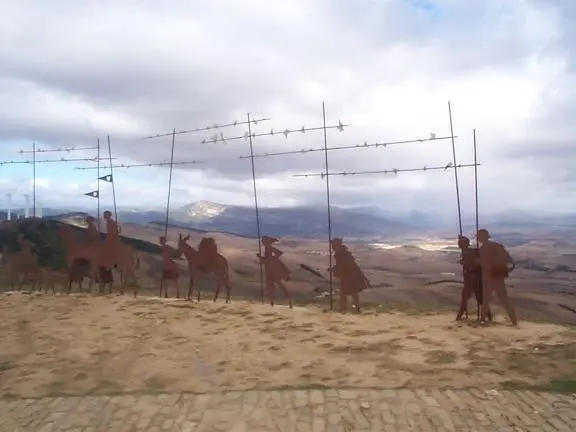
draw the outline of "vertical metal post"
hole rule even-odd
[[[110,174],[112,178],[112,188],[113,196],[114,214],[115,220],[118,225],[117,206],[116,197],[115,184],[115,180],[113,172],[112,156],[111,149],[111,142],[109,134],[107,137],[108,149],[109,158],[110,170]]]
[[[107,136],[108,152],[112,187],[113,196],[114,216],[119,236],[120,234],[120,227],[118,219],[117,210],[116,194],[115,187],[115,181],[113,173],[112,155],[111,150],[111,142],[110,137],[108,134]],[[124,281],[124,276],[122,272],[120,273],[121,279],[120,278],[122,284]],[[98,201],[100,197],[99,191],[100,189],[98,180]]]
[[[332,254],[331,243],[332,237],[331,214],[330,191],[329,173],[328,152],[327,138],[326,119],[325,102],[322,103],[323,124],[324,146],[325,161],[326,183],[327,211],[328,235],[329,269],[330,267],[329,276],[330,309],[333,310],[333,283],[332,260]]]
[[[453,163],[455,179],[456,192],[458,213],[459,229],[459,234],[461,235],[463,234],[462,223],[461,209],[459,189],[458,172],[456,154],[455,147],[455,143],[453,129],[453,125],[451,107],[450,101],[448,101],[448,107],[450,126],[451,139],[453,158]]]
[[[36,215],[36,145],[34,141],[33,143],[33,147],[32,151],[33,155],[33,216],[35,219]]]
[[[250,115],[248,112],[247,117],[248,129],[250,152],[253,185],[253,189],[255,209],[256,223],[258,242],[258,246],[259,256],[262,257],[261,233],[258,201],[257,194],[257,189],[255,171],[254,155],[252,133],[251,128],[251,124]],[[259,259],[260,290],[261,294],[261,299],[262,305],[264,302],[264,296],[263,267],[261,259]]]
[[[167,241],[167,235],[169,219],[169,215],[171,194],[171,189],[173,172],[175,143],[176,129],[173,129],[172,137],[171,154],[169,172],[169,177],[167,197],[166,212],[165,219],[164,236]],[[160,297],[162,294],[164,278],[162,273],[160,284]]]
[[[474,128],[473,133],[473,138],[474,160],[474,173],[475,195],[475,216],[476,238],[476,247],[478,248],[479,244],[478,242],[477,233],[479,229],[479,211],[478,188],[478,176],[477,153],[477,146],[476,135],[476,131]]]
[[[475,241],[477,252],[479,249],[478,233],[479,227],[479,216],[478,193],[478,176],[477,153],[476,130],[473,128],[473,139],[474,161],[474,174],[475,196],[475,229],[476,227],[475,235],[476,241]],[[477,320],[481,320],[481,309],[483,302],[483,281],[480,273],[479,280],[479,293],[477,309]]]
[[[100,216],[101,211],[100,200],[100,141],[98,137],[97,142],[97,190],[98,194],[97,201],[97,222],[98,230],[100,233],[101,229],[101,225]]]

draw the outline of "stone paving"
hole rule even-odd
[[[285,432],[355,431],[518,431],[559,432],[576,430],[576,395],[565,395],[525,391],[435,390],[289,390],[233,392],[209,394],[174,394],[67,397],[9,400],[0,400],[0,432],[49,432],[53,431],[110,432],[173,432],[226,431],[239,432],[280,431]]]

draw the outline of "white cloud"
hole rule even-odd
[[[446,101],[452,100],[458,157],[463,163],[472,161],[472,129],[477,128],[480,160],[480,198],[485,213],[513,209],[570,211],[574,196],[572,169],[576,158],[569,150],[574,129],[571,114],[576,106],[571,67],[569,22],[564,21],[566,1],[437,0],[429,13],[398,0],[353,3],[341,1],[251,1],[220,0],[212,2],[173,1],[77,2],[58,0],[45,5],[26,1],[8,2],[0,19],[0,39],[11,42],[0,46],[0,117],[0,143],[36,141],[44,145],[93,144],[97,136],[112,135],[114,153],[119,163],[167,161],[171,138],[143,141],[143,135],[245,118],[246,112],[272,117],[271,121],[255,127],[256,132],[321,125],[321,101],[325,101],[330,125],[340,119],[351,126],[343,133],[329,131],[329,145],[337,146],[427,137],[431,131],[439,136],[450,134]],[[207,133],[177,137],[176,160],[213,160],[175,173],[174,205],[202,199],[238,204],[253,203],[249,162],[233,158],[248,152],[248,146],[240,140],[214,145],[197,144]],[[401,174],[396,178],[372,176],[334,178],[332,190],[334,203],[391,206],[400,209],[438,210],[440,201],[450,213],[454,206],[453,172]],[[317,153],[256,160],[262,205],[287,205],[324,200],[321,180],[293,178],[293,172],[318,172],[323,169],[323,154]],[[330,168],[339,172],[443,165],[452,159],[449,140],[376,149],[331,151]],[[117,173],[118,202],[125,205],[164,205],[168,170],[118,169]],[[256,153],[323,146],[322,133],[255,139]],[[41,191],[47,201],[85,202],[78,194],[96,186],[90,173],[69,171],[67,192]],[[472,171],[460,173],[463,201],[471,208]],[[243,128],[221,130],[225,136],[243,135]],[[0,159],[16,159],[5,146],[0,148]]]

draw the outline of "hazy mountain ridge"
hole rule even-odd
[[[204,201],[200,201],[171,212],[170,219],[180,225],[210,231],[224,231],[251,237],[257,236],[256,219],[256,213],[254,207],[228,206]],[[328,211],[322,207],[307,206],[306,207],[268,208],[259,208],[260,229],[262,234],[282,236],[295,236],[305,238],[311,238],[326,237]],[[361,238],[372,238],[408,230],[410,227],[404,223],[381,216],[333,207],[331,213],[332,225],[334,236]]]
[[[450,233],[456,229],[440,215],[427,213],[416,210],[404,214],[387,212],[377,207],[353,207],[349,208],[331,207],[332,235],[354,239],[373,241],[394,237],[403,237],[416,234],[421,235],[428,233]],[[198,201],[170,211],[169,223],[174,226],[203,231],[224,232],[249,237],[257,237],[255,207],[227,205],[205,201]],[[259,210],[261,234],[307,238],[325,238],[327,234],[327,211],[324,205],[278,208],[263,208]],[[493,233],[505,234],[509,241],[521,243],[526,241],[529,230],[545,228],[551,232],[557,234],[576,230],[576,214],[569,214],[558,216],[541,214],[533,215],[523,212],[513,212],[482,217],[482,226],[488,226]],[[166,211],[161,209],[122,209],[117,212],[120,222],[144,225],[151,223],[163,224],[166,219]],[[77,224],[88,215],[88,212],[45,208],[44,213],[48,219],[65,219]],[[474,220],[464,219],[465,233],[474,230]]]

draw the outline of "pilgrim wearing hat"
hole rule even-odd
[[[331,270],[333,275],[340,280],[340,307],[341,311],[347,310],[347,296],[352,296],[354,303],[357,307],[357,311],[360,311],[359,304],[359,293],[368,287],[368,281],[356,262],[352,254],[344,244],[341,238],[333,238],[330,242],[331,247],[334,252],[334,256],[335,264]]]
[[[274,305],[273,291],[277,284],[281,287],[289,301],[290,308],[292,308],[292,302],[291,297],[283,281],[289,281],[290,279],[291,273],[287,266],[279,259],[284,253],[272,245],[278,242],[277,238],[266,236],[262,236],[261,241],[264,246],[264,253],[262,257],[259,252],[256,254],[264,266],[266,285],[269,295],[271,305]]]
[[[509,273],[515,268],[515,264],[511,256],[502,244],[490,240],[491,236],[486,229],[480,229],[477,234],[477,238],[480,244],[478,262],[481,268],[483,284],[483,301],[481,317],[483,321],[488,317],[489,311],[489,303],[494,292],[505,309],[513,325],[517,325],[517,320],[515,311],[509,299],[505,284],[505,279],[509,277]],[[507,267],[511,264],[511,268]]]
[[[118,259],[119,251],[121,244],[119,233],[120,233],[120,229],[116,221],[112,217],[112,213],[109,211],[104,211],[103,216],[106,221],[107,232],[105,240],[106,248],[108,254],[108,258],[112,263],[117,264]]]
[[[85,219],[88,224],[85,235],[85,241],[89,243],[95,242],[100,240],[100,233],[97,227],[96,226],[96,220],[93,216],[89,216]]]

